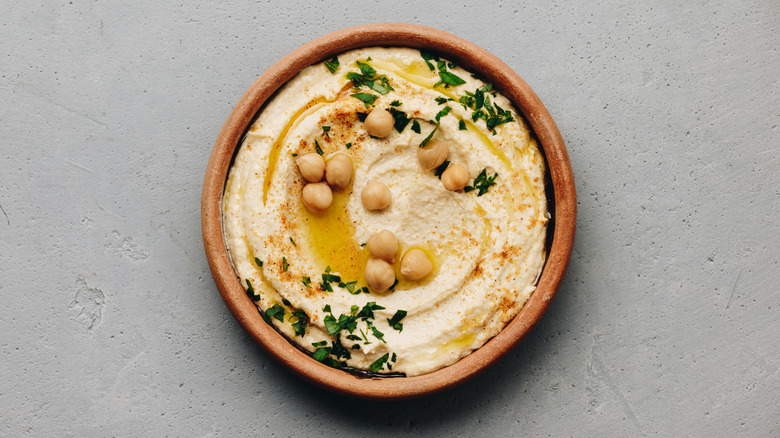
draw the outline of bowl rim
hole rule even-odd
[[[382,23],[350,27],[318,37],[287,54],[257,78],[240,99],[228,117],[217,138],[206,168],[201,203],[201,217],[204,248],[215,283],[228,309],[244,330],[272,357],[302,379],[339,394],[365,399],[386,400],[408,399],[444,391],[473,378],[501,359],[525,337],[547,310],[561,283],[570,259],[574,241],[576,221],[576,192],[572,170],[565,145],[557,126],[537,95],[509,66],[485,50],[455,35],[430,27],[400,23]],[[479,75],[512,101],[535,133],[546,160],[553,193],[552,211],[554,216],[552,244],[536,289],[518,315],[495,336],[481,347],[455,363],[430,373],[412,377],[380,378],[359,377],[318,362],[290,343],[284,336],[263,321],[254,304],[247,296],[231,265],[222,233],[221,199],[230,164],[241,139],[263,104],[283,85],[304,68],[348,50],[373,46],[400,46],[431,50]]]

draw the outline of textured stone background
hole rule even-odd
[[[74,1],[66,2],[7,2],[0,17],[0,360],[0,436],[160,436],[257,435],[394,436],[410,431],[433,435],[635,435],[780,436],[780,220],[780,89],[780,3],[775,1],[655,2],[654,6],[603,1],[582,5],[541,1],[503,2],[342,2],[329,6],[307,1],[221,1],[189,6],[163,6],[158,2]],[[298,380],[267,357],[241,330],[222,304],[207,267],[200,238],[199,203],[204,167],[216,136],[234,103],[256,77],[280,57],[316,36],[351,25],[387,21],[419,23],[450,31],[494,52],[534,87],[555,118],[570,151],[579,195],[578,239],[566,281],[541,325],[505,360],[475,380],[438,396],[402,403],[369,403],[337,397]]]

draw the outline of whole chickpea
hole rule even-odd
[[[364,122],[368,134],[374,137],[383,138],[387,137],[391,132],[394,126],[395,120],[391,113],[384,109],[374,109],[369,113]]]
[[[305,185],[302,191],[302,201],[305,207],[313,214],[320,214],[327,210],[333,200],[332,192],[329,186],[323,182],[318,182],[316,183],[310,183]]]
[[[426,254],[421,249],[411,249],[404,254],[401,261],[400,273],[406,280],[413,281],[421,280],[429,274],[433,268],[432,262],[428,258]]]
[[[322,180],[326,167],[324,159],[318,153],[308,153],[299,157],[296,161],[298,167],[301,174],[306,181],[315,182]]]
[[[396,279],[394,271],[390,264],[383,260],[377,259],[368,259],[366,266],[364,276],[366,283],[371,290],[377,293],[384,293],[392,286]]]
[[[332,157],[327,163],[325,169],[325,179],[332,189],[341,190],[345,188],[350,182],[352,178],[353,166],[349,157],[346,154],[340,153]]]
[[[391,194],[389,188],[384,184],[375,180],[370,180],[362,190],[361,197],[364,207],[369,210],[381,210],[388,207],[391,202]]]
[[[467,168],[461,164],[452,164],[444,171],[441,177],[441,182],[447,190],[454,191],[462,189],[466,186],[469,178],[469,174]]]
[[[427,171],[434,169],[442,164],[447,158],[449,151],[449,146],[447,142],[436,140],[432,140],[423,148],[418,148],[417,157],[418,155],[418,160],[422,168]]]
[[[392,232],[388,230],[383,230],[378,233],[370,237],[366,245],[373,257],[381,259],[391,263],[394,261],[398,251],[398,241]]]

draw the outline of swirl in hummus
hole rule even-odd
[[[533,292],[545,259],[545,236],[548,217],[544,187],[544,160],[530,132],[509,101],[469,72],[445,60],[408,48],[366,48],[343,53],[328,61],[305,68],[266,104],[244,138],[230,171],[223,200],[224,237],[238,277],[266,320],[321,362],[380,373],[424,374],[456,362],[494,337],[518,313]],[[338,153],[347,154],[355,170],[347,188],[332,191],[332,204],[321,214],[312,214],[301,202],[304,181],[295,158],[316,151],[327,161]],[[364,246],[371,237],[386,229],[395,234],[401,250],[392,265],[398,282],[389,291],[380,294],[368,289],[363,275],[370,255]],[[408,281],[400,274],[400,257],[412,248],[422,250],[434,267],[422,280]],[[448,142],[447,162],[432,170],[422,169],[417,152],[426,139]],[[361,200],[361,193],[371,179],[387,185],[392,200],[388,208],[369,212]],[[396,124],[385,138],[370,137],[362,120],[371,110],[390,110]],[[442,172],[449,163],[465,166],[469,184],[461,191],[443,187]]]

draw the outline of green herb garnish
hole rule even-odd
[[[389,325],[394,329],[401,332],[403,328],[403,324],[399,322],[407,315],[407,311],[403,310],[398,310],[392,317],[387,319]]]
[[[324,153],[317,140],[315,138],[315,149],[317,154],[322,155]]]
[[[435,119],[438,123],[440,120],[440,118],[446,116],[452,109],[451,107],[447,106],[446,106],[440,110],[435,117]]]
[[[363,122],[364,122],[368,115],[368,113],[358,112],[357,111],[357,116],[360,121]]]
[[[464,120],[459,120],[458,129],[462,131],[463,130],[467,130],[467,127]]]
[[[302,282],[307,288],[311,288],[311,281],[310,277],[306,276],[303,276],[302,278]]]
[[[323,134],[326,138],[329,138],[329,132],[331,128],[330,126],[322,126]]]
[[[287,261],[286,257],[283,257],[282,262],[282,264],[283,272],[287,272],[289,267],[289,263]]]
[[[402,105],[402,104],[399,100],[395,100],[390,103],[390,106],[397,107]]]
[[[255,293],[255,292],[251,283],[249,279],[246,279],[247,288],[246,291],[247,296],[253,301],[259,301],[261,297]]]
[[[435,126],[435,127],[428,135],[420,144],[419,147],[422,148],[430,141],[434,134],[438,129],[439,128],[439,124],[437,123]]]
[[[376,70],[368,64],[359,61],[355,61],[360,70],[360,73],[354,72],[348,72],[346,76],[353,84],[353,88],[358,89],[364,85],[380,94],[386,94],[394,89],[390,84],[386,75],[381,75],[377,76]]]
[[[335,55],[331,60],[327,61],[324,62],[325,65],[332,74],[336,72],[340,65],[340,63],[337,57]]]
[[[318,347],[327,345],[327,341],[323,340],[324,341],[315,342],[311,344],[314,347]]]
[[[474,190],[478,190],[477,196],[481,196],[485,194],[491,186],[496,185],[495,180],[498,175],[496,172],[493,176],[488,177],[486,169],[483,169],[480,173],[475,179],[473,184],[469,186],[464,187],[464,192],[469,192]]]
[[[418,120],[413,120],[411,128],[415,133],[420,134],[421,132],[421,128],[420,124]]]
[[[297,153],[293,153],[290,155],[294,158],[298,156],[298,155]]]
[[[256,257],[254,258],[256,265],[257,263],[257,266],[261,267],[263,266],[263,262]]]
[[[303,312],[297,311],[299,312],[293,312],[292,316],[297,318],[296,322],[293,323],[292,326],[296,336],[304,336],[309,320],[307,315]]]
[[[292,237],[290,237],[290,240],[293,245],[297,247],[297,244],[296,243]]]
[[[285,312],[283,307],[278,304],[276,304],[270,308],[266,311],[266,315],[270,317],[276,318],[278,321],[283,322]]]
[[[364,93],[360,92],[362,93],[355,93],[350,95],[360,100],[364,103],[365,107],[368,107],[373,104],[378,97],[379,96],[372,94],[368,93]]]
[[[405,128],[411,120],[404,112],[392,107],[388,109],[392,115],[395,121],[394,126],[397,132],[401,133]]]
[[[330,355],[331,349],[332,348],[326,347],[321,347],[316,349],[312,356],[317,361],[321,362]]]
[[[438,56],[432,54],[426,51],[420,51],[421,56],[424,60],[430,70],[433,71],[434,69],[434,65],[429,61],[434,60],[438,60]]]
[[[350,149],[352,147],[352,143],[351,142],[347,142],[349,143],[346,143],[345,147],[348,149]]]
[[[434,175],[441,179],[442,173],[446,170],[450,163],[447,159],[441,165],[436,168]]]
[[[389,353],[386,353],[375,361],[369,366],[370,371],[373,372],[377,372],[385,366],[389,357]]]
[[[450,72],[446,71],[440,71],[439,73],[440,81],[435,84],[434,87],[438,86],[440,84],[445,84],[445,88],[448,88],[450,86],[455,86],[460,85],[465,83],[465,81],[456,75]]]

